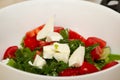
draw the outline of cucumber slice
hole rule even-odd
[[[103,52],[100,59],[106,59],[108,57],[111,52],[111,51],[110,47],[105,47],[104,49],[103,47]]]

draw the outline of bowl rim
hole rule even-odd
[[[120,67],[120,64],[118,64],[114,66],[113,66],[110,68],[96,72],[88,74],[81,75],[75,76],[49,76],[37,74],[24,71],[14,68],[5,64],[1,62],[0,61],[0,65],[1,65],[6,68],[8,69],[16,72],[22,74],[29,76],[38,77],[48,78],[49,77],[51,79],[64,79],[64,78],[68,79],[81,78],[92,76],[97,75],[95,74],[99,75],[103,73],[108,72],[117,68]]]
[[[70,1],[66,0],[61,0],[61,1],[65,1],[63,2],[68,1],[66,2],[74,1],[72,2],[77,1],[84,3],[91,4],[92,5],[96,5],[97,6],[105,9],[105,8],[109,10],[110,11],[111,11],[120,15],[119,12],[116,11],[103,5],[93,2],[85,0],[68,0]],[[0,11],[7,9],[17,7],[15,6],[20,6],[24,4],[30,3],[37,2],[37,1],[40,2],[40,0],[34,0],[36,1],[33,0],[28,0],[20,2],[13,4],[9,5],[2,8],[0,8]],[[41,0],[44,1],[50,1],[48,0]],[[57,0],[52,0],[52,1],[56,1]],[[59,2],[60,0],[58,0]]]

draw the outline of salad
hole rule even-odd
[[[43,75],[56,76],[74,76],[88,74],[100,71],[106,69],[107,69],[117,64],[118,64],[118,60],[120,60],[120,55],[115,54],[111,54],[111,50],[109,46],[107,46],[106,41],[100,38],[96,37],[88,37],[87,39],[85,38],[81,35],[71,29],[66,28],[58,26],[54,26],[54,18],[50,18],[47,23],[36,28],[30,31],[26,32],[21,42],[21,47],[14,45],[7,48],[4,54],[2,62],[8,65],[17,69],[32,73]]]

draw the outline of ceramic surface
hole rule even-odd
[[[23,36],[24,36],[25,32],[45,23],[49,17],[54,16],[55,16],[55,25],[58,25],[67,27],[72,29],[78,32],[87,38],[89,36],[96,36],[102,38],[107,41],[107,45],[111,46],[112,52],[113,53],[115,53],[120,54],[120,35],[119,37],[120,31],[120,14],[112,10],[98,4],[91,3],[91,2],[76,0],[38,0],[34,1],[27,1],[20,3],[4,8],[0,10],[0,59],[2,59],[3,54],[5,50],[8,46],[15,45],[19,45]],[[3,64],[0,61],[0,80],[119,80],[120,78],[119,73],[120,75],[120,64],[117,65],[110,69],[98,72],[91,74],[79,76],[69,77],[54,77],[38,75],[25,72],[15,69]]]

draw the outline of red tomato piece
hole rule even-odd
[[[69,30],[69,39],[79,39],[81,41],[85,43],[86,39],[82,36],[76,32],[72,30]]]
[[[45,24],[42,25],[32,30],[27,32],[26,35],[28,37],[32,37],[36,36],[39,31],[43,28]],[[58,32],[58,33],[65,28],[57,26],[56,26],[54,28],[54,32]]]
[[[40,40],[39,43],[39,47],[42,47],[48,45],[55,43],[53,42],[48,42]]]
[[[107,63],[106,65],[102,67],[102,70],[107,69],[118,64],[118,62],[114,61]]]
[[[64,70],[59,73],[59,76],[74,76],[79,75],[79,68],[68,68]]]
[[[43,46],[45,46],[53,44],[55,42],[50,42],[42,41],[43,40],[39,41],[40,52],[41,51],[43,51]]]
[[[10,58],[14,58],[15,57],[15,53],[18,49],[18,47],[16,46],[11,46],[7,48],[4,54],[3,59]]]
[[[60,33],[61,30],[64,30],[64,28],[59,26],[55,26],[54,28],[54,32],[56,32]]]
[[[26,35],[28,37],[32,37],[36,36],[39,31],[45,26],[43,25],[40,26],[32,30],[27,32]]]
[[[36,28],[31,31],[29,31],[27,32],[25,37],[24,42],[25,47],[27,47],[31,49],[32,50],[33,50],[37,47],[39,46],[39,47],[51,44],[52,42],[38,41],[36,40],[36,36],[39,31],[45,26],[43,25],[40,26]],[[56,27],[58,26],[54,27],[54,31],[57,32],[61,32],[59,31],[65,29],[62,27]]]
[[[39,31],[43,28],[45,24],[42,25],[32,30],[27,32],[26,35],[28,37],[32,37],[36,36]],[[65,28],[57,26],[56,26],[54,28],[54,32],[58,32],[58,33]]]
[[[24,41],[24,46],[30,48],[32,50],[33,50],[37,47],[39,46],[39,42],[36,40],[36,36],[32,37],[25,37],[23,43]]]
[[[35,35],[34,31],[29,31],[26,33],[26,37],[34,37],[36,34]]]
[[[93,50],[91,51],[91,55],[93,59],[93,60],[97,60],[100,59],[101,56],[103,51],[102,49],[106,46],[106,42],[103,40],[99,38],[95,37],[88,37],[88,38],[85,42],[85,46],[88,46],[86,47],[91,46],[95,44],[99,44],[99,46],[98,46]]]
[[[83,75],[81,74],[86,74],[95,72],[99,71],[94,65],[87,62],[84,62],[80,69],[80,74]]]
[[[90,46],[95,44],[99,44],[101,48],[104,48],[106,45],[106,41],[103,40],[99,38],[95,37],[88,37],[88,38],[85,42],[86,47],[87,46]]]
[[[91,55],[93,60],[97,60],[100,59],[101,56],[103,51],[100,46],[97,46],[96,48],[91,51]]]

